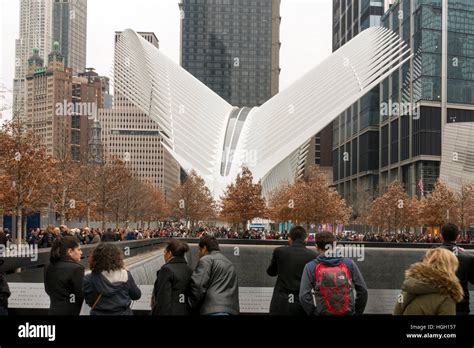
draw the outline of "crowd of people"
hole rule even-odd
[[[295,226],[287,233],[288,245],[275,248],[267,272],[269,276],[277,278],[270,306],[270,315],[359,315],[364,313],[369,296],[364,278],[356,262],[330,250],[336,246],[336,235],[326,231],[315,234],[316,251],[307,245],[308,234],[302,226]],[[88,260],[91,273],[86,275],[84,266],[80,263],[82,254],[81,243],[77,236],[67,234],[65,229],[60,227],[59,236],[53,241],[50,253],[50,262],[45,268],[45,290],[50,298],[49,315],[79,315],[84,301],[88,306],[91,315],[132,315],[131,302],[141,298],[141,292],[129,270],[125,267],[123,251],[114,243],[101,241],[96,246]],[[234,265],[220,250],[218,239],[207,231],[200,239],[198,245],[199,262],[193,270],[184,255],[189,251],[189,245],[177,237],[167,240],[164,252],[165,263],[157,272],[150,305],[152,315],[235,315],[240,314],[238,278]],[[394,315],[469,315],[469,298],[468,283],[474,284],[474,258],[457,245],[460,239],[459,229],[453,223],[442,227],[441,236],[442,245],[428,250],[422,260],[411,265],[405,273],[405,279],[401,286],[402,292],[394,305]],[[4,276],[0,274],[0,314],[7,314],[9,289]]]
[[[362,241],[367,242],[375,242],[398,243],[442,243],[441,236],[428,233],[414,233],[400,232],[394,233],[384,232],[378,233],[368,232],[366,233],[337,233],[336,236],[337,240],[342,241],[354,241],[358,242]],[[465,236],[460,237],[459,244],[474,244],[474,236],[465,235]]]
[[[24,240],[31,245],[36,245],[40,248],[49,248],[57,238],[69,235],[75,237],[81,245],[92,244],[97,244],[101,241],[114,241],[137,240],[153,238],[200,238],[205,235],[209,235],[219,239],[277,240],[288,240],[289,234],[287,230],[279,231],[260,229],[235,230],[227,227],[200,227],[195,230],[186,229],[182,224],[169,223],[162,227],[153,229],[147,228],[130,229],[94,228],[85,227],[81,228],[69,228],[65,225],[58,226],[50,225],[46,229],[40,228],[29,229]],[[337,232],[335,236],[338,241],[373,242],[402,243],[442,243],[441,236],[429,233],[401,232],[373,232],[357,233],[353,231]],[[3,232],[0,228],[0,244],[5,244],[13,241],[10,231],[5,228]],[[459,244],[474,244],[474,235],[465,234],[459,239]],[[308,242],[314,242],[315,233],[308,233]]]

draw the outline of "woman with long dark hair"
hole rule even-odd
[[[44,281],[45,285],[45,290],[50,298],[50,302],[49,315],[79,315],[84,298],[83,291],[84,268],[80,263],[82,253],[79,242],[73,237],[68,236],[63,238],[55,240],[51,248],[50,263],[45,269]]]
[[[85,277],[84,282],[84,287],[85,301],[91,308],[91,315],[134,315],[130,307],[132,300],[138,300],[141,296],[141,292],[129,271],[125,269],[122,252],[115,244],[109,243],[100,243],[93,252],[90,264],[92,272]]]
[[[188,291],[192,273],[192,269],[188,265],[184,256],[189,250],[189,246],[185,243],[175,239],[168,241],[165,249],[164,258],[166,262],[157,273],[157,278],[155,282],[152,297],[152,315],[189,315],[190,313],[187,304]]]

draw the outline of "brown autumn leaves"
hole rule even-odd
[[[92,221],[112,222],[127,227],[129,222],[154,222],[183,219],[192,229],[200,222],[222,220],[243,227],[254,218],[267,218],[277,222],[291,221],[301,224],[316,224],[320,223],[345,224],[352,220],[357,223],[368,224],[390,231],[413,228],[424,225],[437,226],[453,221],[464,229],[474,223],[474,185],[465,185],[459,194],[452,192],[441,182],[437,183],[434,190],[421,199],[409,197],[397,181],[390,184],[386,191],[374,200],[366,196],[363,204],[354,205],[354,211],[338,193],[329,186],[326,175],[316,167],[312,168],[306,179],[280,187],[270,195],[268,201],[263,198],[261,182],[255,183],[251,171],[245,167],[232,184],[228,186],[218,204],[213,198],[203,179],[192,170],[185,181],[166,197],[150,183],[139,181],[121,160],[115,159],[102,160],[99,164],[85,160],[81,162],[74,161],[67,155],[53,158],[47,155],[37,137],[14,123],[6,123],[0,133],[0,213],[21,217],[48,207],[56,212],[59,222],[64,223],[67,219],[81,218],[86,226]],[[17,228],[21,231],[21,218]]]
[[[390,183],[386,193],[374,200],[369,213],[362,216],[362,222],[390,231],[397,230],[404,230],[408,231],[412,228],[420,226],[440,226],[446,223],[451,222],[457,224],[464,231],[474,223],[474,184],[467,184],[463,186],[460,193],[456,193],[452,191],[441,181],[437,182],[432,192],[428,193],[420,199],[416,198],[409,198],[398,181]]]
[[[17,218],[17,230],[25,233],[21,218],[49,207],[56,213],[59,223],[63,224],[67,219],[82,218],[86,226],[92,221],[113,222],[143,221],[147,222],[161,220],[166,214],[164,196],[149,183],[139,182],[122,161],[113,159],[102,164],[93,164],[86,159],[81,162],[75,161],[67,154],[54,157],[48,156],[38,138],[30,131],[23,128],[17,123],[11,122],[3,125],[0,136],[0,214],[10,214]]]

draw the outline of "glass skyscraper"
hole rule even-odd
[[[372,0],[333,0],[333,51],[335,51],[362,31],[373,26],[379,25],[381,16],[383,15],[384,9],[384,4],[383,0],[374,1]]]
[[[85,71],[86,65],[87,39],[87,0],[53,0],[52,17],[52,24],[53,42],[58,42],[60,45],[60,50],[65,58],[65,66],[73,69],[73,74],[76,75]]]
[[[188,71],[232,105],[241,107],[261,105],[279,91],[279,58],[280,44],[279,40],[280,20],[280,0],[183,0],[179,3],[181,16],[181,65]]]
[[[349,108],[321,133],[319,141],[321,152],[320,158],[325,159],[329,158],[329,163],[322,161],[316,164],[332,166],[333,182],[338,184],[338,189],[344,195],[345,186],[342,180],[347,177],[360,175],[365,177],[365,182],[354,186],[354,190],[373,191],[375,183],[374,171],[378,168],[378,158],[379,136],[377,127],[378,121],[379,87],[378,86]],[[333,52],[338,49],[367,28],[379,25],[384,11],[384,2],[369,0],[333,0]],[[316,158],[318,158],[318,135],[316,141]],[[344,196],[350,200],[350,193]]]
[[[440,174],[440,167],[443,143],[443,129],[447,123],[474,122],[474,2],[467,0],[400,0],[394,2],[381,19],[381,24],[399,34],[411,48],[413,57],[384,81],[381,85],[363,98],[333,123],[333,168],[336,187],[350,201],[355,202],[361,189],[375,191],[377,187],[382,189],[393,180],[401,181],[410,195],[421,195],[419,182],[423,183],[424,192],[431,191]]]

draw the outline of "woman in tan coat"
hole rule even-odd
[[[405,274],[405,280],[402,286],[402,292],[399,296],[394,313],[396,315],[456,315],[456,303],[460,301],[463,297],[463,291],[458,279],[455,274],[458,267],[458,261],[456,257],[452,252],[445,249],[437,248],[428,251],[422,261],[411,265]]]

